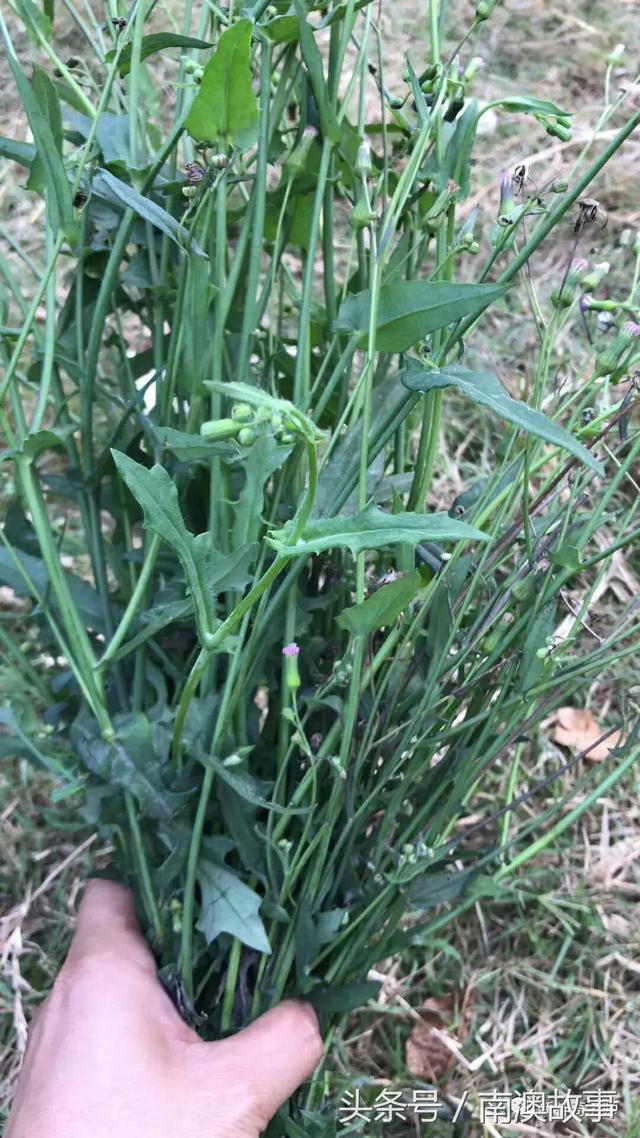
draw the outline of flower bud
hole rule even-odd
[[[201,436],[208,439],[215,440],[228,438],[236,436],[239,430],[239,424],[232,419],[228,418],[226,419],[214,420],[205,422],[201,425],[200,432]]]
[[[559,194],[566,193],[568,189],[568,182],[561,180],[557,180],[552,183],[550,190],[551,193]]]
[[[255,442],[256,436],[255,432],[249,427],[242,427],[238,433],[238,443],[243,447],[249,447]]]
[[[548,118],[544,116],[537,115],[533,116],[543,125],[546,131],[551,137],[555,137],[563,141],[569,141],[572,135],[570,121],[565,117]]]
[[[307,167],[310,150],[317,136],[317,131],[312,127],[306,127],[301,140],[293,149],[285,161],[285,168],[291,177],[296,177],[303,173]]]
[[[358,149],[356,161],[356,172],[361,175],[366,176],[372,173],[373,169],[371,155],[371,145],[368,139],[363,139]]]
[[[357,232],[369,227],[375,216],[370,210],[365,200],[361,198],[356,204],[352,210],[349,217],[349,222],[352,228]]]
[[[487,20],[491,15],[499,0],[478,0],[476,7],[475,15],[476,21],[481,22]]]
[[[477,73],[485,67],[485,62],[483,58],[479,56],[476,56],[471,59],[466,68],[463,76],[465,83],[469,82],[474,78]]]
[[[567,275],[561,291],[556,289],[552,292],[551,297],[553,305],[557,308],[564,308],[569,307],[574,300],[576,289],[583,281],[584,275],[588,267],[586,260],[580,259],[573,263]]]
[[[583,277],[581,283],[583,288],[588,292],[595,291],[610,270],[610,262],[604,261],[597,264],[587,273]]]
[[[499,205],[498,224],[507,228],[510,224],[510,215],[515,208],[513,177],[511,173],[508,172],[501,175],[499,182],[500,201]]]
[[[237,403],[232,408],[231,415],[234,420],[239,423],[249,423],[253,421],[254,417],[254,410],[249,403]]]
[[[195,197],[198,193],[197,186],[193,185],[186,185],[182,187],[182,195],[187,199],[191,199]]]
[[[297,643],[293,642],[282,648],[282,654],[285,658],[285,682],[288,689],[294,691],[300,687],[301,683],[298,667],[298,657],[300,649]]]
[[[627,47],[622,43],[618,43],[607,56],[606,61],[608,65],[613,66],[621,61],[621,60]]]

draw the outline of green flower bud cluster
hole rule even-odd
[[[548,134],[563,141],[568,141],[572,138],[571,125],[571,118],[567,115],[550,115],[534,114],[534,118],[543,126]]]
[[[553,289],[551,296],[551,300],[554,307],[560,309],[569,307],[575,299],[578,287],[584,289],[585,285],[585,275],[588,269],[588,265],[585,259],[579,259],[572,264],[560,289]]]
[[[640,348],[640,323],[630,320],[625,322],[614,343],[606,352],[597,355],[594,373],[594,378],[602,378],[607,375],[617,378],[623,375],[635,347]]]

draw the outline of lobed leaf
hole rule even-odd
[[[424,540],[440,541],[477,540],[488,540],[487,535],[463,522],[453,519],[446,513],[421,514],[408,512],[397,514],[389,514],[371,504],[363,511],[354,515],[310,519],[295,546],[287,543],[294,529],[294,522],[290,521],[278,531],[274,531],[264,540],[281,554],[291,556],[306,556],[338,548],[348,548],[354,556],[366,550],[382,548],[391,544],[405,544],[414,546]]]

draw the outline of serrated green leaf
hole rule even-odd
[[[376,345],[380,352],[403,352],[414,346],[428,335],[466,316],[478,314],[506,291],[504,285],[462,284],[443,282],[407,281],[382,286],[378,312]],[[368,334],[371,306],[371,294],[369,289],[346,297],[341,306],[335,328],[343,332],[360,333],[363,337]]]
[[[247,453],[242,464],[245,472],[245,484],[234,507],[232,547],[256,542],[263,524],[262,513],[264,502],[264,487],[273,474],[282,466],[291,453],[292,448],[283,446],[276,441],[271,432],[263,429]]]
[[[112,204],[116,204],[132,210],[138,215],[162,231],[182,249],[202,257],[206,256],[203,249],[169,213],[150,199],[142,195],[108,171],[103,169],[98,171],[91,183],[91,193]]]
[[[186,120],[186,129],[196,141],[213,143],[219,140],[226,146],[231,145],[242,151],[249,149],[256,142],[258,135],[259,113],[258,103],[252,87],[251,56],[252,22],[247,19],[240,19],[222,34],[216,51],[205,67],[199,90],[192,104]]]
[[[391,625],[413,600],[424,583],[419,570],[401,575],[398,579],[383,585],[371,596],[361,603],[346,609],[336,618],[339,626],[357,636],[367,635],[376,630]]]
[[[440,371],[429,371],[422,368],[416,363],[412,363],[401,374],[403,384],[409,391],[422,392],[449,387],[455,387],[475,402],[487,407],[500,418],[507,420],[526,432],[568,451],[601,476],[605,473],[603,467],[583,445],[569,432],[555,423],[543,413],[530,407],[525,403],[512,398],[493,374],[476,372],[456,366],[447,366]]]
[[[154,54],[169,48],[194,49],[203,50],[214,46],[211,42],[184,35],[164,32],[148,34],[142,38],[140,59],[144,60]],[[132,43],[128,42],[124,47],[120,56],[119,65],[120,75],[124,76],[128,74],[131,68],[132,50]],[[105,54],[105,62],[110,63],[115,58],[116,50],[112,49]]]
[[[261,898],[238,877],[228,869],[210,860],[201,860],[198,867],[198,879],[201,891],[201,909],[197,926],[210,945],[223,931],[238,938],[242,943],[261,952],[270,953],[271,949],[260,914]]]
[[[348,548],[354,556],[366,550],[381,548],[391,544],[415,545],[424,540],[440,541],[477,540],[488,540],[487,535],[463,522],[451,518],[445,513],[422,514],[410,513],[391,515],[371,504],[359,514],[310,520],[295,545],[287,543],[294,529],[294,522],[290,522],[281,529],[270,534],[265,540],[281,554],[289,556],[305,556],[337,548]]]

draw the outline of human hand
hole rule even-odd
[[[137,926],[131,894],[113,881],[90,881],[79,910],[76,932],[66,961],[34,1023],[5,1138],[256,1138],[279,1107],[320,1062],[322,1046],[315,1013],[309,1004],[285,1000],[231,1038],[206,1044],[185,1024],[158,979],[153,957]]]

